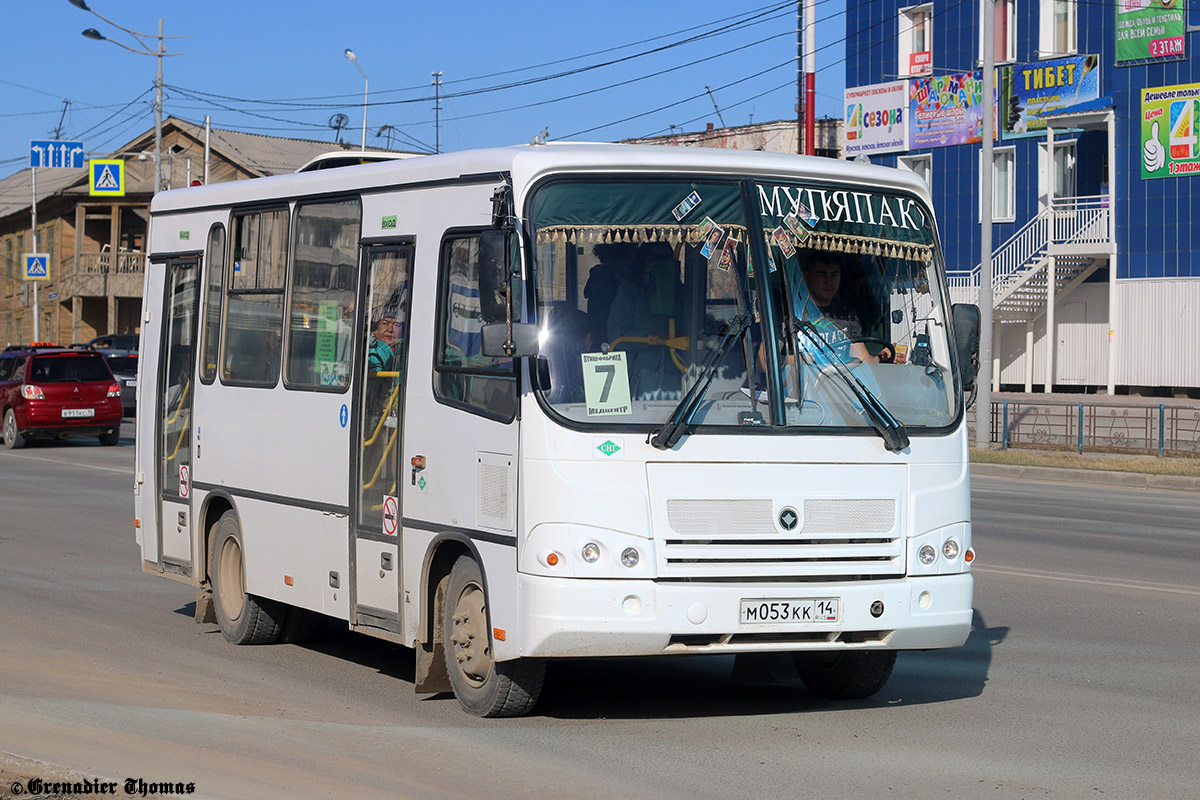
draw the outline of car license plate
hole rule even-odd
[[[95,413],[95,408],[81,408],[79,409],[62,409],[61,414],[62,418],[87,418],[94,417]]]
[[[839,621],[840,604],[838,598],[791,598],[787,599],[745,599],[741,601],[740,620],[742,624],[798,623],[808,622],[827,623],[835,623]]]
[[[136,387],[137,383],[136,379],[125,380],[126,387]]]

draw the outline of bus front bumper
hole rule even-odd
[[[880,581],[797,585],[669,583],[644,580],[598,580],[553,578],[524,574],[520,576],[520,602],[523,613],[519,637],[521,657],[587,657],[667,654],[859,649],[931,649],[962,646],[972,626],[973,577],[968,573]],[[838,620],[829,622],[742,622],[743,605],[777,604],[768,608],[786,608],[805,601],[838,599]]]

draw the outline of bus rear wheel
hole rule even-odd
[[[528,713],[536,703],[544,681],[545,661],[538,659],[519,659],[500,662],[494,661],[486,595],[478,563],[470,556],[460,556],[452,568],[443,606],[443,646],[447,671],[456,697],[465,711],[479,717],[512,717]]]
[[[873,695],[882,689],[892,674],[898,651],[890,650],[844,650],[846,651],[793,653],[793,660],[796,672],[810,692],[818,696],[831,699],[862,699]]]
[[[213,593],[214,607],[219,627],[224,637],[232,643],[240,645],[272,643],[279,638],[286,615],[286,605],[245,592],[245,568],[240,526],[234,511],[228,510],[217,522],[211,542],[209,557],[209,575]]]

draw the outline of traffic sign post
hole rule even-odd
[[[125,180],[124,161],[120,159],[93,159],[88,162],[89,182],[89,195],[94,196],[125,196]]]
[[[30,254],[24,254],[24,280],[49,280],[49,254],[45,253],[32,253]]]
[[[31,140],[30,147],[30,166],[34,168],[65,168],[82,169],[84,165],[84,147],[83,142],[43,140]]]

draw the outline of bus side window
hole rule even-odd
[[[290,283],[288,343],[285,379],[289,388],[320,388],[345,390],[348,386],[354,342],[355,292],[357,285],[357,244],[359,236],[361,209],[357,199],[300,205],[296,215],[296,251],[292,265],[293,275]]]
[[[232,226],[233,258],[225,285],[224,342],[221,381],[264,386],[275,385],[279,373],[283,310],[283,297],[288,231],[288,209],[282,208],[235,215]]]
[[[440,401],[507,421],[516,415],[516,377],[512,359],[483,356],[481,352],[481,320],[478,280],[479,251],[477,234],[450,235],[442,243],[439,274],[439,318],[435,360],[435,395]]]
[[[205,263],[206,287],[206,307],[203,325],[200,376],[201,381],[207,384],[214,380],[217,366],[220,340],[220,325],[223,294],[222,290],[225,258],[225,228],[219,224],[214,224],[210,230]]]

